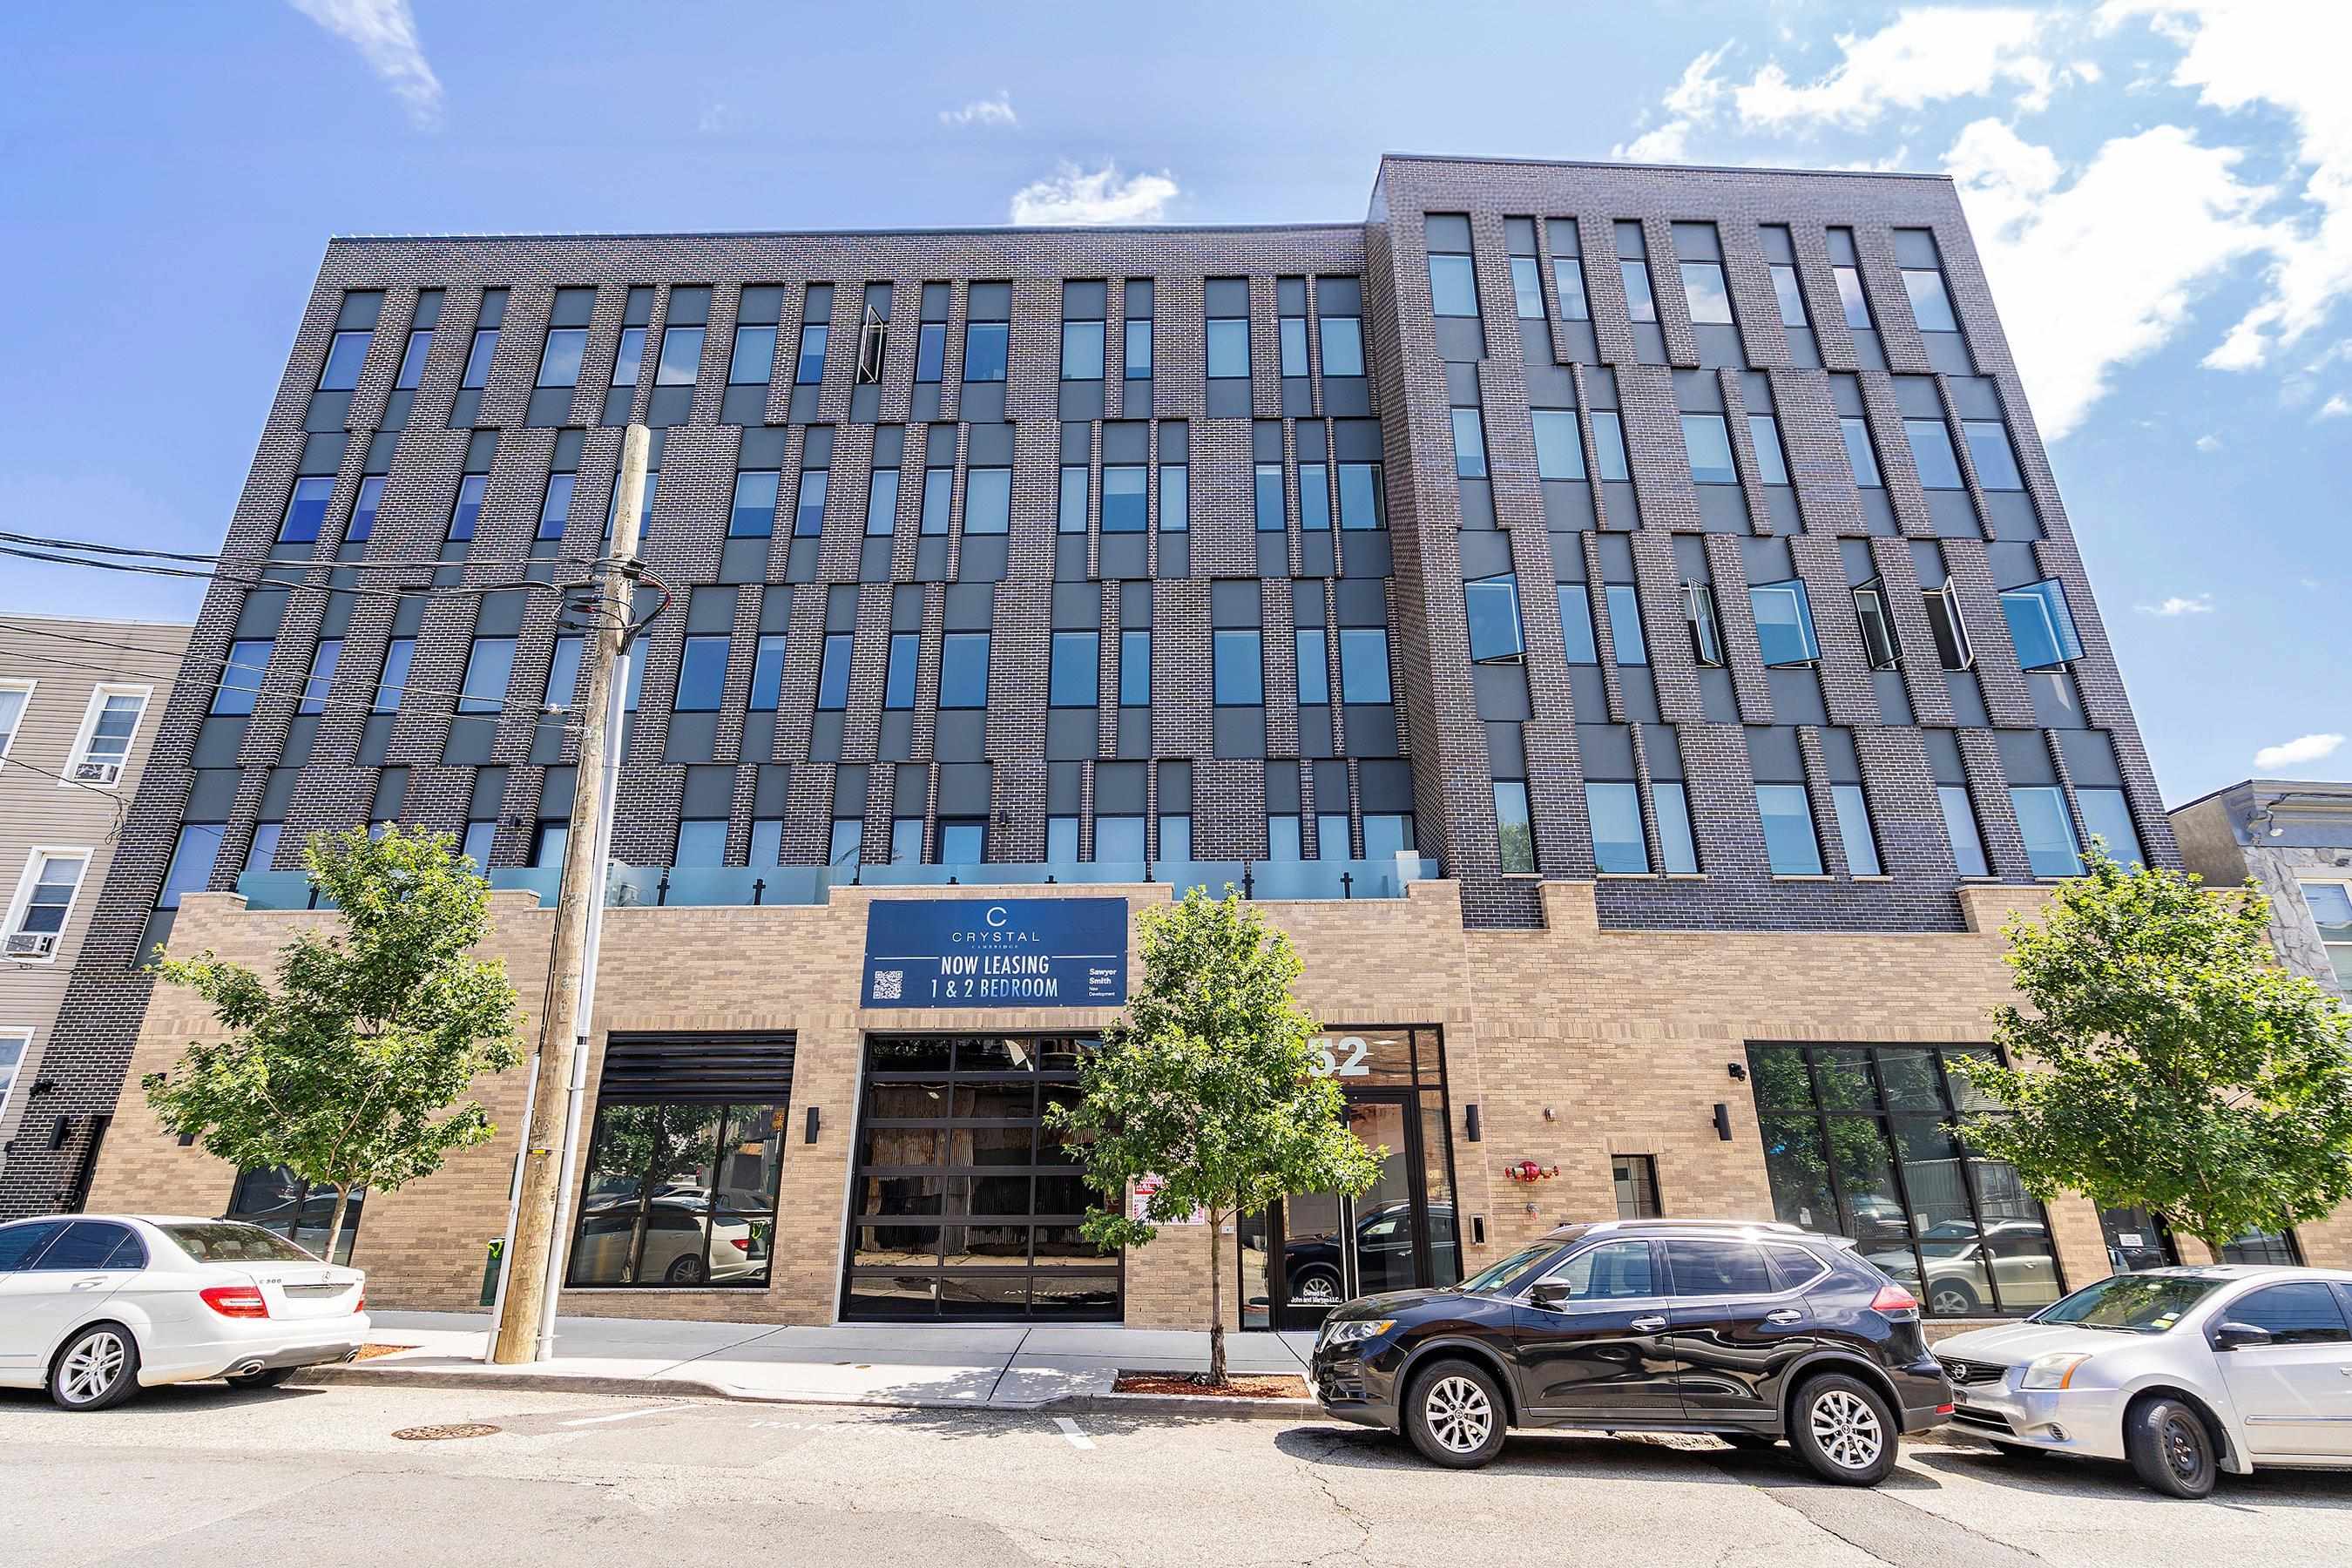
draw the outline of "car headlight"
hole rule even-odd
[[[1333,1326],[1326,1342],[1334,1346],[1363,1342],[1377,1338],[1395,1326],[1396,1320],[1382,1320],[1344,1321]]]
[[[2063,1390],[2068,1388],[2076,1372],[2092,1358],[2086,1353],[2057,1353],[2038,1357],[2027,1365],[2021,1385],[2025,1390]]]

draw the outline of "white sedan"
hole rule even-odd
[[[2128,1461],[2145,1484],[2175,1496],[2193,1499],[2211,1493],[2221,1470],[2243,1475],[2259,1467],[2352,1467],[2352,1270],[2225,1265],[2164,1268],[2111,1276],[2073,1294],[2021,1322],[1958,1334],[1933,1347],[1954,1388],[1956,1426],[1994,1441],[2005,1453],[2053,1452]]]
[[[166,1216],[58,1215],[0,1225],[0,1387],[47,1388],[56,1404],[70,1410],[95,1410],[119,1404],[142,1386],[217,1378],[244,1388],[275,1386],[300,1367],[352,1359],[367,1335],[362,1272],[328,1264],[271,1232],[240,1222]]]

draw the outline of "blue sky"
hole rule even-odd
[[[2141,0],[2063,8],[1774,3],[1534,5],[1401,4],[1193,5],[1172,26],[1130,7],[587,4],[499,5],[444,0],[249,0],[233,8],[160,4],[9,8],[0,39],[15,67],[0,118],[10,177],[0,208],[0,268],[13,309],[0,387],[0,526],[203,551],[221,538],[325,239],[331,233],[884,226],[1076,221],[1276,221],[1360,218],[1381,150],[1948,170],[1958,178],[2168,801],[2252,773],[2352,779],[2346,495],[2352,483],[2352,5]],[[173,583],[0,564],[0,610],[190,615],[197,595]]]

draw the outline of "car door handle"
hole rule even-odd
[[[1770,1324],[1784,1326],[1801,1321],[1804,1315],[1801,1310],[1793,1308],[1782,1308],[1766,1314],[1764,1321]]]
[[[91,1289],[107,1283],[105,1277],[100,1276],[79,1279],[73,1282],[70,1289],[77,1291]]]
[[[1631,1320],[1629,1327],[1637,1331],[1649,1332],[1664,1329],[1667,1323],[1667,1319],[1660,1315],[1646,1315]]]

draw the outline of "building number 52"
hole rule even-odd
[[[1349,1036],[1335,1041],[1330,1037],[1318,1037],[1312,1044],[1314,1059],[1310,1069],[1314,1076],[1336,1076],[1343,1079],[1370,1076],[1370,1069],[1366,1061],[1370,1049],[1369,1043],[1360,1037]]]

